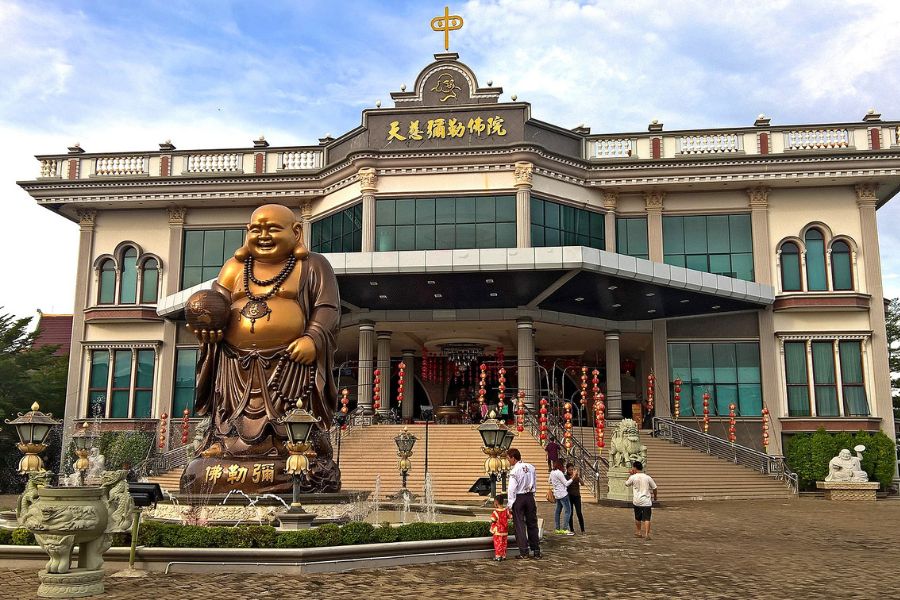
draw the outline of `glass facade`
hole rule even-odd
[[[483,196],[394,199],[377,200],[376,205],[376,235],[375,246],[377,251],[480,248],[507,248],[516,246],[516,218],[515,195]]]
[[[681,378],[682,382],[680,406],[681,416],[698,416],[703,414],[703,393],[710,392],[709,406],[710,416],[729,416],[729,404],[734,403],[739,416],[761,416],[762,401],[759,345],[756,341],[735,343],[668,343],[670,394],[674,379]]]
[[[151,349],[117,349],[112,351],[106,350],[95,350],[91,352],[91,365],[89,377],[88,402],[88,418],[150,418],[151,414],[155,365],[155,351]],[[110,358],[113,364],[110,369]]]
[[[172,407],[173,418],[179,418],[187,408],[193,417],[194,413],[197,355],[199,351],[195,348],[177,348],[176,353],[175,380]]]
[[[320,220],[311,223],[311,239],[312,251],[325,253],[332,252],[361,252],[362,238],[362,204],[358,204]]]
[[[531,239],[533,247],[574,246],[584,246],[605,249],[605,220],[603,214],[532,197],[531,202]]]
[[[616,218],[616,252],[622,254],[644,259],[649,259],[647,218],[645,217]]]
[[[221,229],[219,230],[190,230],[185,232],[182,274],[182,289],[191,287],[208,280],[216,278],[221,268],[225,263],[243,243],[246,235],[246,229]]]
[[[754,278],[753,269],[752,236],[750,216],[745,214],[731,215],[687,216],[663,216],[663,241],[664,263],[750,281]]]

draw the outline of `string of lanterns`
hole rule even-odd
[[[524,430],[524,418],[526,409],[525,406],[525,398],[526,394],[523,389],[518,392],[516,416],[516,429],[521,434]]]
[[[506,369],[502,367],[499,370],[498,398],[498,415],[501,415],[501,420],[505,401],[506,379]]]
[[[405,361],[401,360],[398,365],[397,374],[398,378],[397,395],[397,400],[398,408],[403,406],[402,405],[404,397],[404,389],[405,373],[406,365]]]
[[[539,439],[542,445],[546,445],[548,437],[547,418],[548,408],[547,410],[548,400],[543,396],[540,401],[539,418]]]
[[[652,414],[654,407],[655,383],[656,383],[655,376],[652,372],[648,375],[647,392],[647,410],[649,414]]]
[[[190,414],[190,410],[186,408],[183,411],[181,426],[181,441],[182,445],[187,444],[189,438],[190,424],[189,416]]]
[[[601,451],[605,444],[604,439],[605,417],[605,413],[604,396],[600,390],[599,383],[599,369],[594,369],[592,373],[593,379],[593,390],[595,418],[595,435],[597,448]]]
[[[166,437],[168,429],[167,424],[168,414],[164,411],[160,416],[159,430],[158,441],[158,448],[162,450],[165,448],[166,442]]]
[[[735,443],[736,439],[736,406],[733,402],[729,406],[729,440],[732,445]]]
[[[341,406],[340,410],[341,414],[347,416],[349,409],[348,410],[349,398],[349,392],[348,388],[343,388],[341,392],[341,401],[340,399]],[[341,430],[346,430],[347,428],[346,418],[341,426]]]
[[[375,368],[374,372],[373,389],[373,407],[376,411],[380,409],[381,405],[381,393],[380,395],[381,389],[380,369]]]
[[[703,399],[703,429],[704,433],[708,433],[709,427],[709,405],[710,395],[708,391],[705,391],[702,397]]]
[[[572,411],[571,413],[572,406],[571,402],[566,401],[564,405],[565,412],[564,415],[564,431],[563,435],[564,439],[564,446],[567,451],[571,451],[572,445]]]
[[[769,410],[765,405],[762,410],[762,441],[764,449],[764,452],[767,452],[767,448],[769,444]]]
[[[680,407],[681,393],[682,379],[678,376],[673,383],[673,387],[674,395],[673,393],[674,411],[674,419],[677,420],[680,416]]]

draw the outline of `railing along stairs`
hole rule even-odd
[[[784,456],[770,455],[748,447],[733,443],[710,434],[702,432],[680,424],[669,418],[653,417],[653,436],[666,440],[751,469],[785,482],[794,494],[798,494],[798,476],[788,468]]]

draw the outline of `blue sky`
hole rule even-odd
[[[5,256],[22,256],[22,243],[32,260],[4,260],[4,285],[0,305],[17,314],[72,311],[77,227],[37,207],[13,182],[37,176],[34,154],[60,152],[76,140],[88,151],[146,150],[169,138],[180,148],[246,147],[262,133],[276,145],[313,143],[326,132],[336,136],[358,125],[361,110],[380,100],[389,105],[389,92],[414,81],[416,74],[443,47],[443,35],[430,31],[430,18],[443,12],[444,2],[283,1],[251,2],[203,1],[0,1],[0,79],[4,84],[0,107],[0,191],[17,224],[0,242]],[[857,121],[873,106],[888,119],[900,119],[900,56],[894,40],[900,28],[900,3],[848,1],[766,2],[497,0],[451,3],[451,12],[464,16],[465,27],[451,36],[451,47],[479,76],[532,104],[533,116],[568,128],[584,122],[596,132],[643,131],[654,117],[670,129],[750,125],[758,113],[767,113],[776,125]],[[900,200],[878,211],[886,294],[900,296],[900,234],[895,233]]]

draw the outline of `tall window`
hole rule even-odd
[[[328,217],[319,220],[311,224],[311,250],[315,252],[361,252],[362,226],[362,204],[358,204]]]
[[[115,300],[116,274],[115,265],[113,259],[105,259],[100,266],[98,304],[113,304]]]
[[[194,415],[195,389],[195,377],[197,361],[197,348],[179,348],[176,352],[175,380],[172,409],[173,418],[177,418],[183,415],[183,411],[187,409]]]
[[[663,237],[664,263],[731,277],[753,281],[752,234],[750,216],[745,214],[731,215],[689,216],[663,216]]]
[[[814,341],[811,345],[813,364],[813,374],[817,416],[839,416],[836,382],[833,343],[829,341]]]
[[[216,278],[221,268],[224,264],[244,242],[246,230],[242,229],[227,229],[225,230],[190,230],[185,232],[182,277],[182,288],[188,288],[208,280]]]
[[[136,249],[132,247],[127,249],[123,256],[121,276],[119,292],[119,304],[132,304],[136,303],[137,293],[137,262],[138,254]]]
[[[481,248],[504,248],[516,246],[516,218],[515,195],[503,196],[482,196],[377,200],[376,205],[376,251]]]
[[[827,283],[825,261],[825,251],[823,233],[817,229],[813,228],[808,230],[805,236],[806,256],[807,291],[822,291],[827,290]]]
[[[849,246],[844,240],[836,240],[831,245],[831,261],[833,290],[853,290],[851,259],[851,251]]]
[[[643,217],[616,218],[616,249],[617,253],[644,259],[649,259],[647,218]]]
[[[758,342],[736,343],[668,343],[670,386],[675,379],[680,377],[683,381],[680,408],[682,416],[703,415],[703,394],[708,391],[710,395],[710,415],[728,416],[730,403],[735,403],[738,416],[760,416],[762,407],[759,348]]]
[[[860,341],[839,341],[839,350],[844,410],[844,414],[848,416],[868,416],[869,412],[864,384]]]
[[[145,261],[142,266],[141,289],[141,302],[144,304],[153,304],[157,302],[158,298],[159,270],[157,261],[151,258]]]
[[[605,249],[605,219],[603,214],[531,197],[531,229],[532,247],[569,246],[577,245]]]
[[[128,418],[129,401],[131,389],[132,350],[117,350],[113,352],[113,362],[111,392],[111,400],[109,412],[109,417],[114,418]]]
[[[781,267],[782,287],[784,291],[802,291],[800,257],[800,253],[797,244],[790,242],[785,242],[781,247],[781,253],[780,257]]]
[[[112,350],[100,349],[91,351],[91,367],[89,377],[87,418],[149,418],[151,414],[155,361],[155,351],[151,349],[118,349]]]
[[[152,350],[138,350],[136,354],[136,367],[133,404],[132,413],[131,417],[138,418],[150,418],[151,412],[155,360],[155,352]]]
[[[104,417],[106,413],[107,395],[108,389],[110,354],[108,350],[95,350],[91,352],[91,369],[89,377],[88,402],[88,409],[86,417],[91,418]]]
[[[802,341],[784,343],[785,365],[789,416],[810,416],[809,388],[806,343]]]

